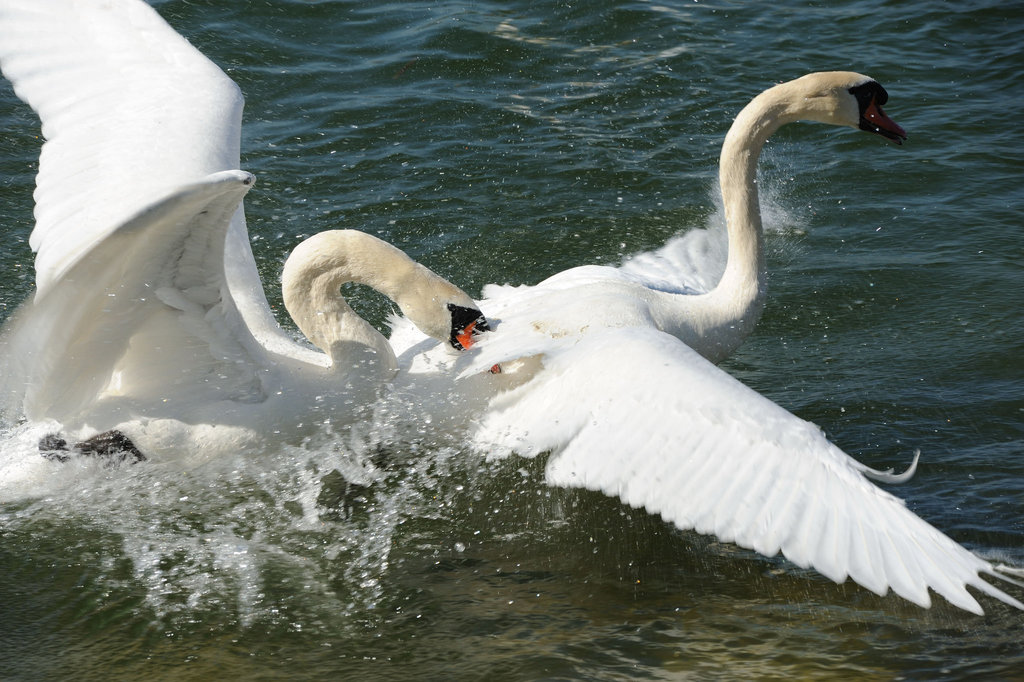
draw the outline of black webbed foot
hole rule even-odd
[[[111,430],[96,435],[71,446],[59,434],[51,434],[43,437],[39,442],[39,450],[43,457],[65,463],[73,454],[80,454],[108,458],[116,462],[127,461],[131,463],[143,462],[147,459],[143,454],[125,434],[116,430]]]

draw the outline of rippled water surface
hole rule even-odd
[[[717,226],[715,187],[718,147],[734,113],[760,89],[810,70],[851,69],[875,76],[891,94],[887,112],[911,134],[902,149],[867,135],[813,125],[787,127],[768,145],[763,164],[771,291],[759,330],[723,368],[790,410],[821,425],[842,448],[874,467],[902,466],[916,447],[924,452],[919,474],[897,491],[914,511],[988,559],[1024,565],[1024,328],[1023,129],[1020,124],[1024,8],[1014,2],[607,2],[168,1],[156,3],[162,15],[238,82],[247,97],[242,166],[260,178],[245,202],[253,244],[273,304],[282,260],[303,235],[340,226],[360,228],[392,241],[476,295],[486,282],[532,283],[575,264],[620,262],[681,232]],[[487,464],[450,443],[408,443],[378,432],[345,431],[303,447],[188,466],[165,464],[115,467],[89,462],[54,464],[0,502],[0,679],[274,679],[557,679],[1021,677],[1024,615],[986,598],[986,617],[975,617],[940,603],[928,611],[682,531],[600,495],[544,487],[542,462],[511,460]],[[31,197],[39,140],[35,117],[0,86],[0,315],[6,317],[31,291]],[[348,518],[338,507],[342,487],[329,471],[353,472],[383,459],[389,464]],[[359,310],[378,323],[386,316],[382,302],[368,297]],[[30,446],[7,436],[0,451],[8,459]]]

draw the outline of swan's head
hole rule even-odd
[[[416,264],[413,277],[405,280],[402,287],[394,292],[393,298],[398,304],[403,314],[422,332],[435,339],[446,342],[458,350],[469,349],[480,333],[490,331],[490,326],[485,316],[473,300],[458,287],[421,265]]]
[[[790,92],[788,98],[794,106],[794,117],[819,121],[836,125],[848,126],[878,134],[898,144],[907,138],[906,132],[883,112],[882,107],[889,99],[886,91],[875,79],[853,72],[821,72],[809,74],[778,87]]]

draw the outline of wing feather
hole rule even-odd
[[[979,577],[981,573],[998,576],[991,565],[948,538],[907,509],[903,502],[875,486],[861,474],[862,467],[829,442],[819,428],[796,417],[729,376],[672,337],[650,329],[606,329],[579,340],[575,345],[561,345],[544,357],[545,371],[493,404],[474,437],[515,451],[523,433],[530,433],[531,455],[550,450],[546,473],[549,484],[598,490],[652,511],[680,527],[714,535],[770,556],[780,551],[795,565],[814,568],[839,583],[849,577],[880,596],[891,590],[924,607],[930,603],[929,587],[956,605],[979,614],[981,607],[965,587],[969,584],[1010,605],[1024,609],[1024,604]],[[557,412],[559,425],[550,419]]]
[[[265,397],[258,377],[265,355],[250,328],[266,343],[285,344],[267,306],[252,255],[240,203],[253,177],[238,170],[243,99],[238,88],[222,71],[181,37],[147,4],[133,0],[4,0],[0,5],[0,66],[19,96],[39,114],[45,141],[41,150],[35,195],[36,223],[29,242],[36,254],[36,296],[4,328],[9,358],[4,377],[6,398],[21,403],[20,411],[32,418],[51,417],[74,429],[87,416],[95,420],[102,403],[111,421],[117,419],[117,404],[164,404],[188,385],[208,398],[252,402]]]
[[[140,213],[79,258],[66,274],[31,304],[22,308],[4,328],[3,343],[8,360],[4,366],[6,399],[20,404],[29,419],[55,419],[69,427],[103,397],[129,393],[136,399],[166,400],[186,376],[219,375],[210,388],[223,387],[227,398],[251,400],[258,389],[250,354],[256,351],[224,289],[222,262],[224,237],[231,215],[252,182],[250,174],[230,170],[181,189]],[[185,246],[196,233],[209,243],[202,281],[193,282],[180,271],[181,261],[201,256]],[[118,375],[131,377],[131,385],[118,385]],[[192,388],[203,385],[202,381],[185,381]]]
[[[18,95],[38,113],[46,141],[41,151],[36,193],[36,224],[29,243],[36,252],[37,292],[43,295],[82,255],[133,216],[178,187],[197,182],[216,171],[238,169],[242,98],[237,87],[224,73],[172,29],[147,4],[122,0],[6,0],[0,7],[0,65]]]

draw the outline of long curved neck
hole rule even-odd
[[[409,257],[399,249],[368,234],[352,230],[333,230],[319,233],[300,243],[286,261],[282,276],[282,287],[285,306],[295,322],[310,341],[327,354],[335,371],[359,367],[378,376],[396,372],[397,362],[390,344],[381,334],[352,310],[341,296],[341,285],[351,282],[368,285],[392,300],[420,331],[437,340],[447,341],[453,332],[452,306],[474,309],[476,305],[465,292]]]
[[[342,285],[351,282],[368,285],[395,300],[406,280],[418,265],[395,247],[363,233],[343,230],[319,233],[299,245],[288,258],[282,276],[282,291],[286,309],[305,336],[329,356],[333,370],[351,369],[356,366],[371,366],[382,374],[393,373],[397,367],[394,353],[385,337],[359,316],[345,301],[340,292]]]
[[[694,302],[701,318],[699,328],[694,331],[701,338],[697,345],[706,357],[716,362],[731,353],[754,328],[763,310],[766,278],[762,227],[757,186],[757,165],[764,142],[782,125],[797,118],[789,103],[791,97],[786,83],[763,92],[746,106],[735,119],[724,141],[720,158],[720,185],[724,204],[728,241],[727,264],[722,277],[714,289]]]

